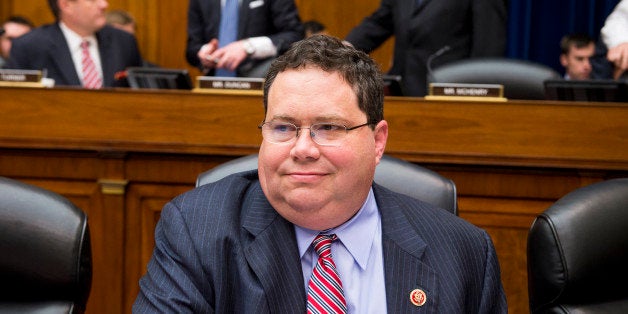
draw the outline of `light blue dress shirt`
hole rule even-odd
[[[340,226],[329,230],[321,231],[311,230],[295,226],[296,236],[301,258],[305,290],[307,296],[307,287],[313,270],[316,264],[318,257],[311,244],[317,234],[321,233],[337,235],[338,239],[332,243],[332,256],[341,279],[347,305],[348,313],[387,313],[386,302],[381,223],[381,219],[372,189],[371,189],[364,204],[354,217]]]

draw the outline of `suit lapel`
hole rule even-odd
[[[265,198],[259,183],[249,191],[251,203],[245,204],[246,213],[243,218],[243,227],[252,234],[252,239],[245,248],[245,256],[251,268],[257,275],[265,293],[270,312],[279,313],[305,313],[305,292],[300,260],[293,225],[278,215]]]
[[[49,52],[50,56],[57,68],[57,72],[62,76],[65,82],[57,82],[57,84],[64,85],[81,85],[80,79],[75,68],[69,46],[58,24],[56,24],[53,28],[49,42],[50,47]]]
[[[410,223],[408,213],[416,220],[416,216],[408,212],[410,209],[403,207],[386,192],[375,186],[375,193],[382,220],[383,244],[387,307],[389,313],[410,313],[414,311],[431,312],[436,310],[438,294],[438,277],[432,268],[425,264],[422,258],[427,245]],[[419,307],[411,303],[410,294],[414,289],[419,289],[426,293],[427,301],[423,306]]]
[[[102,30],[98,32],[97,31],[96,36],[98,43],[102,71],[103,73],[103,87],[108,87],[113,86],[113,81],[110,79],[113,79],[115,75],[113,65],[113,61],[112,59],[115,54],[112,50],[111,41],[110,37],[111,33]]]
[[[249,7],[251,0],[242,0],[240,4],[239,12],[238,25],[238,34],[237,38],[239,39],[245,37],[244,34],[246,30],[246,23],[248,20],[248,15],[250,11]]]

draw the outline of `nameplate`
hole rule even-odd
[[[195,91],[253,91],[257,94],[263,90],[264,79],[260,78],[234,78],[222,77],[200,76],[197,78],[197,82]]]
[[[477,100],[488,101],[492,100],[497,101],[504,101],[506,100],[503,95],[503,85],[499,84],[478,84],[456,83],[430,83],[429,88],[429,93],[426,99],[435,100]]]
[[[40,83],[42,76],[42,71],[36,70],[28,70],[6,69],[0,69],[0,81],[5,82],[13,82],[36,83]]]

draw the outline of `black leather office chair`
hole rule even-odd
[[[376,169],[375,176],[375,182],[383,186],[396,192],[408,195],[445,209],[457,215],[457,200],[456,187],[453,181],[444,177],[437,173],[428,169],[417,165],[388,155],[384,155]],[[196,186],[199,186],[216,181],[230,174],[248,170],[257,169],[257,162],[258,158],[257,154],[253,154],[238,158],[217,166],[207,171],[202,173],[197,177]]]
[[[11,179],[0,177],[0,313],[83,313],[90,292],[92,276],[91,248],[88,224],[86,215],[68,200],[55,193]]]
[[[455,61],[441,66],[435,69],[428,77],[428,82],[445,83],[501,84],[504,86],[504,97],[511,99],[545,99],[545,93],[544,80],[555,79],[560,78],[560,74],[547,66],[529,61],[504,58],[473,58]]]
[[[532,313],[628,313],[628,178],[604,181],[575,190],[563,197],[536,218],[529,231],[527,248],[530,309]]]

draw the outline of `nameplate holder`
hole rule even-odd
[[[457,83],[430,83],[429,88],[429,94],[424,98],[427,100],[452,100],[475,101],[508,101],[503,95],[503,85],[499,84],[479,84]]]
[[[258,95],[262,94],[264,82],[264,78],[240,78],[222,77],[202,76],[198,76],[196,83],[195,92],[218,93],[228,93],[253,94]]]
[[[46,87],[42,84],[43,72],[39,70],[31,70],[9,69],[0,69],[0,86],[25,87]]]

